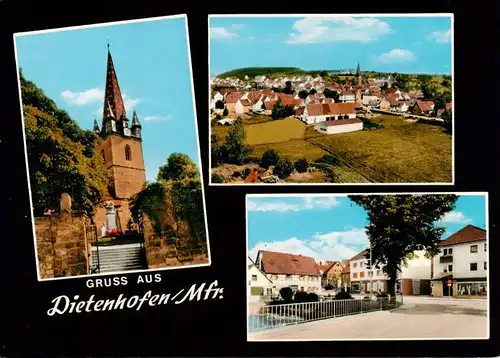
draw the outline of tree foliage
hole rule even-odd
[[[172,153],[168,158],[166,164],[160,167],[157,177],[157,181],[164,180],[166,181],[171,180],[180,180],[186,178],[195,178],[199,177],[199,171],[195,163],[186,154],[180,153]]]
[[[306,99],[308,97],[309,93],[307,90],[301,90],[300,92],[299,90],[298,96],[302,99]]]
[[[272,118],[276,120],[277,119],[281,119],[292,116],[295,114],[295,110],[293,106],[289,105],[283,105],[281,101],[279,100],[278,100],[273,109],[271,115]]]
[[[225,146],[227,154],[227,159],[229,163],[236,164],[240,165],[246,162],[249,158],[251,153],[251,149],[245,144],[245,133],[243,121],[237,120],[231,129],[226,137],[226,142]]]
[[[271,166],[275,166],[278,162],[280,158],[280,157],[277,151],[276,151],[272,149],[263,153],[260,164],[262,167],[267,169]]]
[[[273,174],[277,175],[280,179],[284,179],[288,177],[295,170],[294,165],[291,160],[285,157],[281,157],[273,170]]]
[[[21,90],[24,118],[30,183],[34,208],[34,216],[40,216],[47,209],[58,209],[61,193],[66,192],[71,196],[73,210],[83,210],[91,214],[94,208],[104,197],[110,183],[110,177],[99,149],[101,142],[100,138],[90,130],[82,130],[75,121],[71,119],[67,113],[56,106],[55,102],[50,99],[33,82],[26,80],[21,72]]]
[[[308,160],[304,158],[300,158],[295,161],[294,166],[297,171],[297,172],[302,173],[307,172],[309,165]]]
[[[323,92],[324,96],[327,98],[331,98],[335,101],[333,102],[338,102],[339,100],[339,96],[340,96],[338,92],[334,90],[331,90],[327,88],[325,88]]]
[[[373,266],[383,266],[383,271],[389,276],[388,287],[390,293],[394,293],[395,283],[403,261],[407,256],[417,250],[426,250],[430,255],[438,253],[438,244],[445,229],[435,224],[447,213],[453,210],[458,197],[454,195],[429,195],[350,195],[349,197],[352,201],[366,210],[369,222],[366,228],[371,248]]]
[[[283,93],[288,94],[292,94],[294,92],[292,88],[292,85],[291,81],[286,81],[284,91],[283,89]]]

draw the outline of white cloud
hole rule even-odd
[[[336,260],[349,259],[354,256],[365,247],[368,245],[368,240],[364,229],[353,229],[349,231],[332,232],[325,234],[318,234],[314,235],[313,240],[300,240],[294,237],[282,241],[264,242],[258,242],[254,247],[249,250],[248,256],[254,260],[259,250],[266,250],[313,257],[317,261]]]
[[[377,59],[378,62],[388,64],[394,63],[411,61],[416,59],[415,55],[410,51],[409,50],[401,49],[392,49],[392,50],[379,56]]]
[[[60,94],[61,96],[68,104],[78,106],[84,106],[88,104],[103,100],[104,96],[104,90],[99,88],[94,88],[79,92],[73,92],[68,90],[64,91]]]
[[[228,28],[220,27],[213,27],[211,28],[210,29],[210,39],[217,40],[230,40],[235,38],[238,37],[238,34],[227,29]]]
[[[146,116],[142,118],[145,121],[166,121],[172,118],[171,117],[170,115],[168,116]]]
[[[430,32],[429,38],[439,43],[449,43],[451,39],[451,28],[450,30],[444,31],[435,31],[431,33]]]
[[[362,42],[364,43],[376,40],[381,36],[388,34],[392,32],[390,25],[386,22],[373,18],[332,17],[326,17],[322,18],[316,17],[307,17],[297,21],[293,25],[294,32],[290,33],[287,42],[289,44],[321,43],[332,42]]]
[[[441,223],[445,223],[449,224],[453,223],[462,224],[468,223],[472,220],[471,219],[466,217],[462,212],[457,211],[454,211],[446,213],[440,221]]]
[[[287,203],[282,201],[278,201],[272,200],[261,201],[253,199],[248,200],[247,210],[253,212],[283,212],[307,210],[316,209],[326,209],[331,208],[340,204],[340,202],[334,197],[305,197],[301,202],[295,203]]]

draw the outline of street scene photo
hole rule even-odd
[[[211,172],[210,183],[214,185],[274,184],[397,183],[453,183],[453,14],[396,16],[324,15],[215,15],[209,17],[210,125],[211,154],[210,159]]]
[[[489,333],[489,270],[488,248],[487,193],[426,194],[403,193],[395,194],[247,194],[247,324],[249,341],[344,340],[391,340],[489,339]]]
[[[14,36],[25,141],[26,158],[32,209],[32,222],[39,280],[206,265],[210,262],[193,93],[186,15],[18,34]]]

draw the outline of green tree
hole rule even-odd
[[[275,166],[278,162],[280,157],[279,156],[278,152],[272,149],[263,153],[260,164],[261,166],[262,167],[267,169],[271,166]]]
[[[443,125],[447,131],[447,132],[451,134],[452,132],[452,109],[448,109],[450,110],[445,110],[441,117],[444,120]]]
[[[306,172],[308,170],[309,164],[306,158],[300,158],[300,159],[296,160],[294,164],[294,166],[297,171],[297,172],[302,173]]]
[[[46,209],[58,209],[61,193],[66,192],[71,196],[73,209],[85,211],[91,215],[94,207],[102,201],[110,185],[110,176],[107,170],[100,150],[101,140],[93,131],[83,130],[69,116],[65,111],[59,109],[54,102],[43,93],[33,82],[26,80],[20,70],[21,93],[22,99],[30,184],[35,216],[41,216]]]
[[[307,97],[309,94],[309,92],[305,90],[301,90],[300,92],[299,90],[298,96],[302,99],[308,98]]]
[[[326,98],[332,98],[336,104],[339,100],[339,94],[337,91],[328,89],[329,88],[325,88],[323,92]]]
[[[283,105],[281,101],[279,99],[272,110],[271,117],[274,119],[280,119],[295,115],[295,110],[293,106],[289,105]]]
[[[217,174],[213,174],[211,178],[211,182],[214,183],[222,183],[224,182],[223,177]]]
[[[199,177],[199,171],[195,163],[186,154],[180,153],[172,153],[168,158],[166,164],[160,167],[157,177],[157,181],[164,180],[166,181],[171,180],[180,180],[186,178],[195,178]]]
[[[292,88],[292,85],[291,81],[286,81],[284,91],[283,89],[283,93],[288,94],[292,94],[294,92]]]
[[[314,88],[313,88],[309,91],[309,95],[313,95],[317,93],[317,90]]]
[[[226,143],[225,147],[227,152],[227,158],[230,163],[239,165],[242,164],[248,160],[251,152],[250,148],[245,144],[245,132],[244,125],[242,120],[237,120],[228,133],[226,137]]]
[[[401,265],[405,258],[417,250],[424,250],[430,255],[435,255],[439,250],[438,245],[445,228],[435,225],[443,216],[454,209],[458,196],[454,195],[424,195],[350,195],[349,199],[367,211],[369,223],[366,227],[370,242],[373,266],[382,266],[384,271],[388,276],[388,293],[395,294],[395,285],[398,273],[401,269]]]
[[[215,103],[215,108],[218,109],[224,109],[225,107],[224,103],[220,100]]]
[[[281,157],[273,170],[273,174],[277,175],[280,179],[284,179],[288,177],[293,172],[295,168],[293,163],[290,159],[283,157],[282,158]]]

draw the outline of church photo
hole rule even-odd
[[[23,126],[38,280],[43,280],[205,266],[210,265],[210,254],[198,139],[187,23],[185,14],[165,17],[14,34]]]

